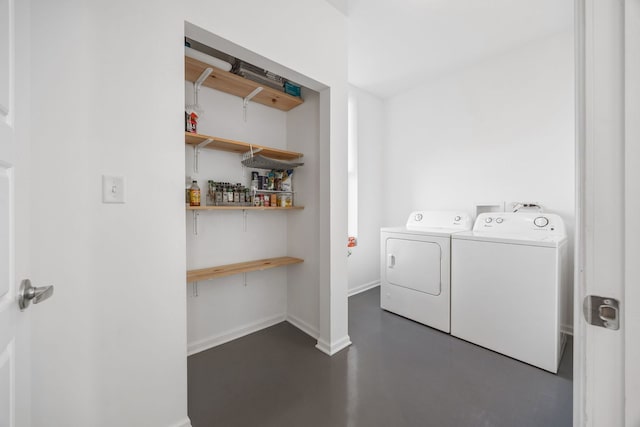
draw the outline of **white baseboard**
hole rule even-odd
[[[330,344],[323,339],[319,338],[316,346],[317,349],[330,356],[331,356],[351,345],[350,337],[347,335],[340,339],[336,341],[332,344]]]
[[[288,314],[285,320],[308,335],[317,340],[319,336],[319,330],[313,326],[299,318],[293,315]]]
[[[376,280],[371,282],[360,285],[348,290],[348,296],[350,297],[352,296],[368,290],[376,287],[380,285],[380,281]]]
[[[561,325],[560,328],[560,332],[567,335],[572,336],[573,336],[573,326],[571,325]]]
[[[172,425],[171,427],[192,427],[191,423],[189,418],[188,417],[185,419],[184,420]]]
[[[240,327],[218,335],[213,336],[190,343],[188,345],[187,353],[189,356],[225,343],[282,322],[286,320],[286,316],[283,314],[278,314],[278,315],[266,318],[260,320]]]

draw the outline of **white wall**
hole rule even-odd
[[[287,145],[290,150],[304,153],[304,166],[295,170],[293,180],[296,204],[304,206],[304,210],[287,213],[288,219],[287,227],[288,233],[287,244],[288,254],[305,259],[304,263],[287,268],[287,320],[315,338],[319,337],[319,307],[320,271],[319,256],[321,251],[319,221],[321,201],[319,195],[321,174],[320,176],[319,94],[303,88],[305,103],[287,112]]]
[[[384,155],[384,191],[385,225],[403,225],[409,212],[418,209],[463,209],[472,213],[475,203],[527,201],[540,202],[548,211],[560,214],[567,224],[572,253],[574,222],[574,106],[573,36],[567,32],[524,45],[517,49],[446,75],[439,79],[416,85],[414,90],[391,97],[387,103],[388,129]],[[572,325],[571,311],[568,304],[564,325]]]
[[[358,227],[357,246],[352,248],[348,263],[349,285],[349,292],[353,293],[379,283],[380,277],[379,261],[380,247],[380,229],[382,225],[384,206],[386,199],[382,192],[384,179],[382,150],[385,139],[385,113],[383,101],[372,94],[352,86],[349,88],[351,98],[355,104],[358,147],[357,153],[358,167]]]
[[[35,282],[56,284],[56,296],[33,312],[33,425],[130,426],[186,426],[186,329],[184,170],[183,105],[184,101],[183,40],[185,19],[326,84],[331,89],[322,123],[331,125],[322,131],[320,163],[326,177],[321,187],[320,289],[320,332],[330,351],[347,342],[346,263],[343,244],[346,233],[346,76],[345,17],[323,0],[293,0],[226,2],[220,0],[169,2],[107,0],[88,3],[80,0],[32,1],[32,149],[32,275]],[[127,179],[127,204],[103,205],[100,201],[101,174],[124,175]],[[273,25],[274,19],[287,25]]]
[[[248,273],[245,287],[243,274],[199,282],[197,298],[193,292],[192,285],[187,285],[188,353],[202,350],[284,320],[287,306],[287,268],[282,268]],[[248,211],[246,232],[242,211],[199,211],[198,234],[194,234],[192,211],[188,212],[186,220],[187,266],[188,270],[279,256],[296,255],[287,253],[287,212]],[[200,133],[278,148],[286,149],[286,112],[254,103],[248,106],[247,121],[243,121],[242,98],[204,87],[199,91],[199,104],[204,110],[197,128]],[[240,154],[204,149],[199,152],[199,173],[194,173],[193,164],[194,160],[193,147],[187,145],[185,149],[186,163],[186,175],[198,181],[202,194],[202,203],[206,204],[207,180],[211,180],[249,185],[252,171],[247,168],[244,177]],[[185,82],[186,104],[193,104],[193,83]]]

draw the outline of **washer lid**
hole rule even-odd
[[[539,235],[535,236],[525,236],[521,234],[510,234],[504,233],[500,234],[483,231],[468,231],[452,234],[452,239],[463,240],[470,240],[486,242],[490,242],[545,247],[557,247],[566,241],[566,237],[560,236]]]

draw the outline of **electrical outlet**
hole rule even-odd
[[[103,203],[125,203],[125,181],[124,177],[118,176],[112,176],[102,175],[102,196]]]

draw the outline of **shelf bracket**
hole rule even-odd
[[[257,87],[257,88],[253,90],[250,94],[243,98],[243,118],[246,123],[247,120],[247,108],[249,101],[263,90],[263,87]]]
[[[207,138],[207,139],[200,143],[196,145],[194,145],[194,172],[197,173],[199,168],[198,162],[200,150],[208,145],[214,141],[213,139],[209,138]]]
[[[247,274],[245,271],[243,274],[243,281],[245,288],[247,285]]]
[[[213,72],[213,68],[207,67],[202,73],[194,83],[193,82],[194,88],[194,97],[195,105],[197,106],[199,105],[198,100],[199,91],[203,83],[209,75]]]
[[[245,209],[243,209],[243,231],[246,232],[247,232],[247,223],[248,211]]]
[[[201,74],[198,78],[194,83],[194,89],[199,90],[206,79],[213,71],[212,67],[207,67]]]
[[[195,210],[191,212],[193,212],[193,229],[194,235],[198,236],[198,224],[199,212]]]
[[[195,82],[193,82],[194,92],[194,104],[186,107],[191,108],[195,110],[199,113],[203,112],[199,104],[198,97],[200,89],[203,83],[209,75],[213,72],[213,68],[206,68],[201,74]]]
[[[194,282],[192,282],[192,289],[193,297],[198,297],[198,282],[196,281]]]

